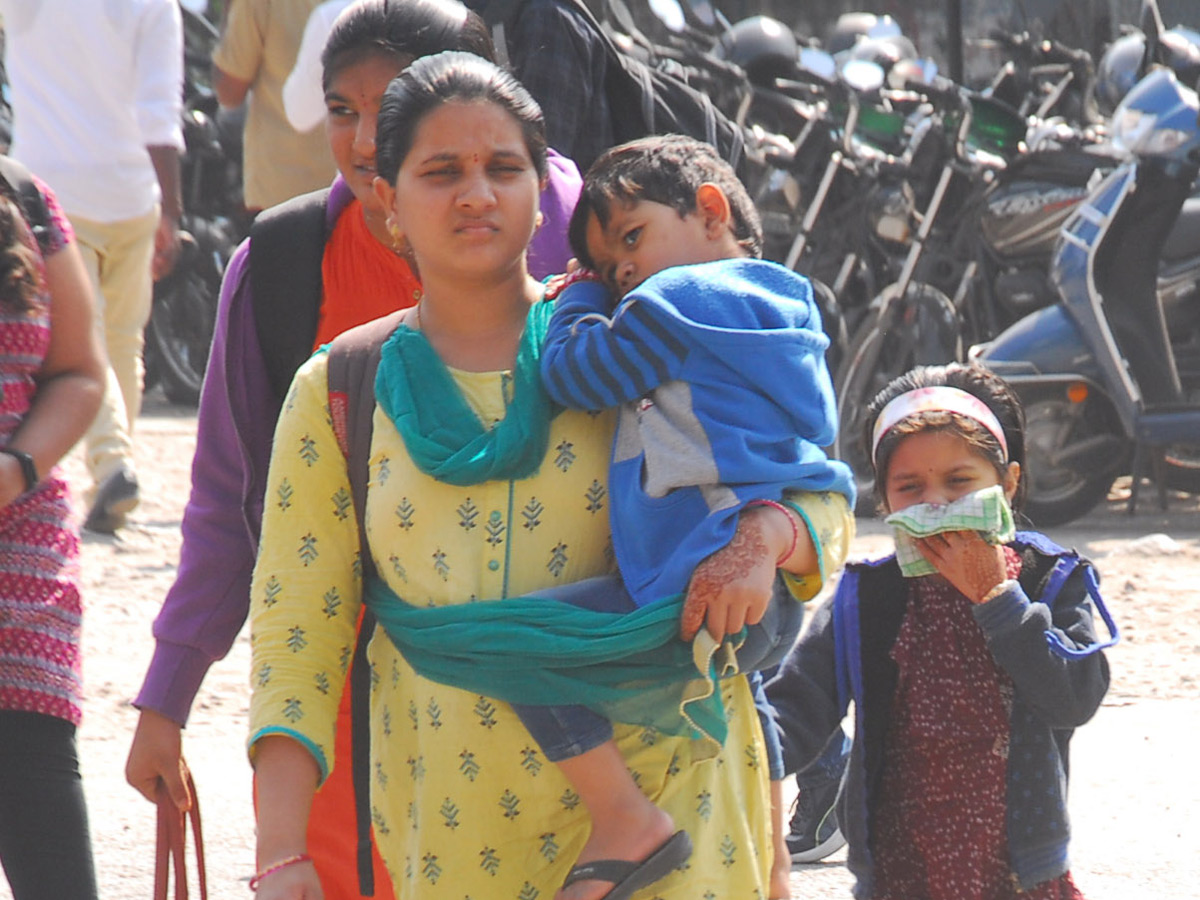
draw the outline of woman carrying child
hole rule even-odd
[[[272,263],[267,235],[258,229],[237,249],[224,277],[212,352],[200,405],[191,492],[184,514],[179,571],[154,624],[155,651],[135,703],[140,712],[126,767],[126,779],[148,799],[155,800],[160,780],[181,810],[190,803],[183,777],[182,735],[192,704],[210,665],[229,651],[247,616],[273,430],[294,371],[314,350],[346,329],[416,303],[422,286],[386,225],[386,213],[374,192],[376,115],[386,86],[416,58],[452,48],[490,57],[494,49],[483,20],[455,0],[355,0],[336,19],[322,56],[326,131],[339,174],[330,189],[290,201],[260,215],[276,245],[290,248],[317,243],[302,255],[314,256],[317,274],[297,292],[278,284],[284,266]],[[349,752],[321,789],[309,834],[309,848],[321,871],[326,899],[345,900],[362,896],[373,868],[367,858],[355,862],[356,824]],[[538,278],[561,270],[569,257],[565,225],[579,188],[579,175],[571,161],[554,155],[540,205],[545,218],[533,244],[530,266]],[[338,727],[340,747],[350,746],[349,689]],[[321,230],[315,241],[308,223],[314,202]],[[386,897],[382,866],[376,858],[378,897]]]
[[[416,610],[451,608],[486,598],[509,598],[609,571],[606,478],[614,416],[553,409],[541,391],[537,359],[551,306],[526,271],[525,249],[537,225],[537,195],[545,170],[544,133],[539,108],[510,76],[479,58],[454,53],[421,59],[390,86],[379,116],[377,167],[394,229],[411,247],[422,276],[423,297],[382,347],[365,510],[365,536],[382,584]],[[251,713],[251,749],[258,779],[258,895],[268,898],[318,896],[319,884],[306,856],[304,828],[313,791],[333,764],[333,724],[362,594],[357,523],[344,502],[351,487],[330,413],[325,354],[317,354],[298,372],[276,432],[261,545],[251,594],[254,691]],[[556,767],[548,765],[508,704],[418,676],[384,631],[372,641],[372,809],[377,839],[398,894],[413,900],[436,896],[551,897],[589,836],[587,814]],[[639,786],[689,834],[697,850],[687,866],[654,885],[662,900],[763,897],[767,889],[769,803],[760,732],[745,678],[722,681],[729,733],[718,756],[698,763],[687,738],[616,725],[615,741]],[[773,579],[776,560],[787,550],[792,526],[770,508],[761,515],[780,517],[751,551],[739,546],[740,575],[715,594]],[[446,417],[466,405],[472,416]]]
[[[882,506],[896,530],[896,555],[847,567],[835,595],[818,609],[810,626],[767,689],[779,713],[789,771],[799,769],[815,757],[854,699],[855,735],[839,817],[849,845],[848,865],[857,878],[855,896],[875,900],[1063,900],[1082,897],[1069,875],[1066,777],[1071,733],[1094,715],[1109,685],[1104,649],[1092,623],[1095,609],[1113,633],[1090,563],[1035,532],[1014,532],[1012,513],[1021,509],[1024,414],[1010,386],[982,367],[952,365],[917,369],[893,381],[871,402],[864,427]]]

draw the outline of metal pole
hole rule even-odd
[[[962,84],[964,75],[963,68],[962,0],[947,0],[947,40],[949,56],[950,76],[956,83]]]

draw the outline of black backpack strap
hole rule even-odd
[[[326,221],[329,192],[328,188],[296,197],[260,213],[250,231],[249,272],[257,334],[271,386],[278,399],[285,397],[297,368],[312,354],[322,293],[322,261],[328,233]]]
[[[32,174],[24,165],[5,155],[0,155],[0,178],[7,184],[15,198],[20,205],[26,221],[35,238],[42,253],[48,252],[52,225],[49,211],[41,192],[34,180]]]
[[[374,382],[383,343],[396,327],[401,317],[400,311],[343,332],[329,344],[327,379],[330,411],[339,445],[346,459],[360,543],[359,566],[364,581],[376,572],[365,533],[365,509],[375,402]],[[375,630],[375,616],[364,608],[350,670],[351,712],[351,758],[357,838],[356,859],[360,891],[365,896],[374,896],[374,876],[371,843],[371,818],[369,798],[370,760],[370,669],[366,651]]]

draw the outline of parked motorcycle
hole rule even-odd
[[[1133,467],[1135,492],[1147,467],[1159,484],[1200,494],[1200,272],[1200,201],[1188,198],[1200,166],[1200,96],[1170,68],[1160,66],[1142,78],[1118,105],[1110,123],[1115,144],[1132,155],[1098,185],[1064,225],[1051,267],[1060,302],[1026,317],[970,355],[1008,380],[1023,399],[1027,418],[1028,516],[1039,525],[1058,524],[1083,515],[1104,498],[1115,476]],[[1163,32],[1155,5],[1148,1],[1145,28],[1153,60],[1153,39]]]
[[[185,150],[180,161],[184,212],[180,224],[181,253],[171,274],[155,283],[151,316],[145,332],[144,360],[147,389],[159,383],[170,401],[183,405],[196,405],[204,377],[215,321],[220,286],[225,267],[241,238],[248,232],[249,218],[243,213],[241,183],[241,122],[221,110],[208,84],[208,67],[218,32],[205,18],[184,8],[185,54],[184,102],[182,121]]]

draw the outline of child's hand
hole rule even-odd
[[[776,556],[767,544],[761,520],[754,516],[742,515],[736,532],[731,542],[705,559],[696,569],[690,582],[681,617],[680,634],[683,640],[690,642],[705,623],[709,634],[717,641],[761,620],[770,601],[776,569]]]
[[[955,587],[977,605],[989,591],[1007,578],[1005,558],[1002,546],[988,543],[974,531],[956,531],[932,535],[915,542],[922,555]]]

